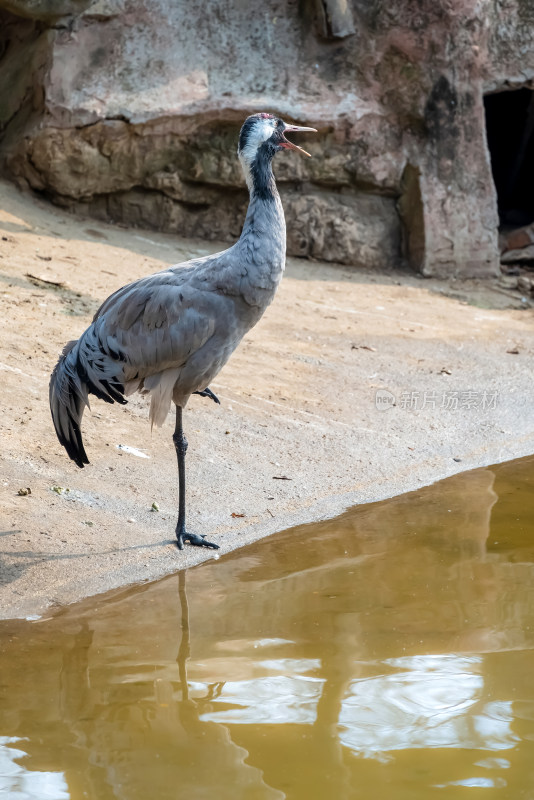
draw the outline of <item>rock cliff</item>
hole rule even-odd
[[[237,131],[246,114],[268,109],[294,122],[316,126],[320,135],[305,144],[314,158],[279,157],[276,169],[288,221],[288,251],[292,254],[379,268],[405,263],[427,275],[493,275],[499,266],[497,201],[486,137],[483,95],[487,92],[529,86],[534,75],[533,4],[527,0],[349,0],[265,0],[261,3],[221,0],[178,2],[159,0],[0,0],[2,27],[0,38],[0,123],[3,169],[12,177],[66,207],[106,219],[202,237],[232,240],[239,234],[247,199],[235,154]]]

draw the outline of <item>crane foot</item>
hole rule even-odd
[[[176,531],[177,541],[177,546],[181,551],[184,547],[185,542],[188,542],[194,546],[204,547],[214,549],[219,549],[219,545],[206,541],[205,540],[205,535],[199,535],[187,532],[187,531],[180,532]]]
[[[213,400],[215,403],[220,404],[220,402],[218,398],[209,388],[207,388],[201,391],[194,392],[194,394],[197,394],[202,397],[207,397]]]

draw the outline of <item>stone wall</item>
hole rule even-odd
[[[245,115],[260,110],[274,111],[286,119],[318,128],[319,136],[305,140],[312,160],[289,153],[277,157],[276,172],[288,219],[289,253],[380,269],[405,263],[427,275],[491,275],[498,270],[497,207],[485,134],[483,93],[510,86],[528,85],[534,75],[534,48],[531,42],[534,3],[521,0],[352,0],[348,4],[335,0],[221,0],[178,2],[167,0],[0,0],[4,7],[0,49],[0,124],[4,172],[59,204],[103,218],[201,237],[233,240],[239,234],[247,199],[235,153],[238,129]]]

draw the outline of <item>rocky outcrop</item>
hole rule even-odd
[[[93,0],[2,0],[0,7],[17,16],[34,20],[54,22],[62,18],[67,18],[78,15],[91,5]]]
[[[168,0],[98,0],[79,13],[73,4],[48,1],[50,7],[71,8],[71,18],[36,23],[20,22],[19,44],[10,43],[0,65],[10,64],[19,88],[0,120],[4,123],[3,156],[9,174],[60,204],[102,217],[191,235],[232,240],[239,232],[247,199],[235,154],[236,135],[244,115],[259,110],[271,110],[290,120],[318,127],[319,136],[306,142],[312,160],[290,155],[277,159],[277,176],[287,211],[289,253],[379,269],[405,262],[426,275],[488,275],[497,272],[499,260],[497,206],[485,133],[483,94],[508,85],[526,85],[534,75],[529,5],[522,0],[450,0],[438,4],[430,0],[394,0],[390,3],[265,0],[260,6],[216,0],[173,3]],[[45,2],[16,0],[18,5],[44,7]]]

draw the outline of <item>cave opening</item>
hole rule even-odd
[[[484,99],[486,122],[487,139],[491,160],[491,165],[497,196],[499,219],[501,228],[514,228],[528,225],[534,221],[534,91],[527,88],[503,91],[486,95]]]

